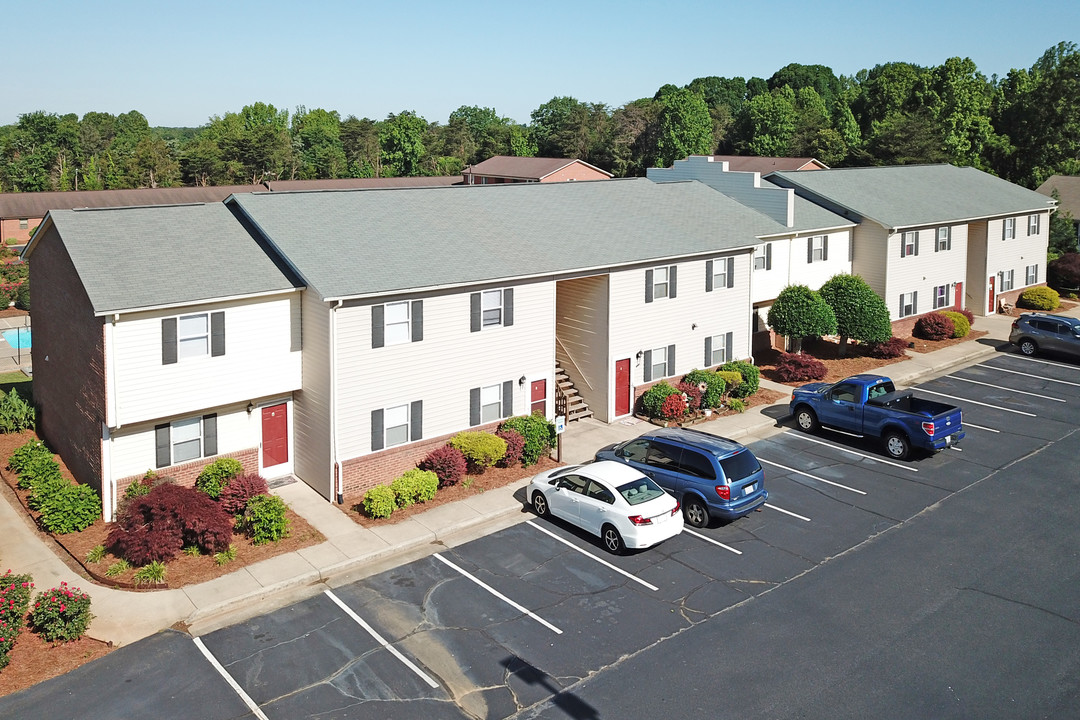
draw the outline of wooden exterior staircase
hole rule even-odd
[[[557,362],[555,376],[557,413],[560,406],[560,401],[565,404],[566,421],[569,422],[593,416],[593,413],[579,393],[573,382],[561,366]]]

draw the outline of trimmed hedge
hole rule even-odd
[[[966,317],[961,313],[956,311],[944,311],[941,313],[951,320],[954,326],[953,338],[961,338],[966,336],[970,331],[970,324]]]
[[[1040,311],[1052,311],[1058,307],[1060,300],[1060,294],[1055,290],[1045,286],[1026,288],[1020,295],[1017,301],[1017,306]]]
[[[494,434],[483,431],[464,431],[451,438],[447,444],[460,450],[473,470],[481,472],[486,468],[492,466],[506,455],[506,441]]]
[[[736,398],[745,398],[751,396],[759,390],[760,384],[760,371],[756,366],[748,362],[742,361],[733,361],[724,364],[718,369],[722,371],[734,371],[739,373],[741,377],[741,383],[729,390],[729,396]]]
[[[455,485],[464,477],[467,469],[467,464],[464,454],[458,449],[447,445],[434,448],[418,465],[419,470],[435,472],[439,487],[443,487]]]
[[[679,393],[679,391],[665,380],[661,380],[644,392],[640,399],[641,406],[645,415],[652,418],[658,418],[663,417],[663,405],[668,397]]]
[[[711,370],[701,370],[695,369],[685,375],[683,379],[684,383],[696,385],[705,384],[706,388],[701,398],[700,404],[702,408],[717,408],[721,406],[724,394],[729,385],[731,373],[722,373]],[[741,381],[741,375],[736,374],[736,384]],[[724,375],[729,376],[726,380]]]
[[[867,346],[867,356],[878,359],[890,359],[904,356],[906,354],[907,344],[901,337],[892,336],[887,342],[881,343],[869,343]]]
[[[513,430],[524,436],[525,442],[521,462],[526,467],[536,464],[542,456],[548,454],[556,441],[555,424],[539,414],[510,417],[499,426],[499,430]]]
[[[396,499],[393,490],[387,485],[379,485],[369,489],[365,494],[361,504],[366,515],[374,519],[389,517],[396,508]]]
[[[915,323],[912,334],[920,338],[933,341],[939,341],[953,337],[955,329],[951,320],[941,312],[931,312],[919,318]]]
[[[438,476],[433,472],[414,468],[395,479],[390,485],[390,489],[394,492],[396,508],[404,508],[416,503],[422,503],[434,498],[438,488]]]

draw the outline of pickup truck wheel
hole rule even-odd
[[[796,409],[795,415],[798,428],[804,432],[813,433],[817,432],[820,426],[817,417],[813,410],[805,406],[801,406]]]
[[[1022,354],[1026,356],[1034,356],[1038,350],[1037,344],[1032,340],[1028,338],[1023,338],[1019,344],[1019,348]]]
[[[910,445],[907,437],[898,432],[894,431],[888,433],[884,439],[886,451],[893,459],[902,460],[908,456],[910,449]]]

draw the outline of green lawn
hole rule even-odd
[[[29,402],[32,400],[32,379],[19,371],[5,373],[0,373],[0,390],[6,395],[13,387],[17,388],[20,395],[25,400]]]

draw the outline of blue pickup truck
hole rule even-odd
[[[957,444],[964,436],[961,410],[957,407],[917,397],[910,391],[897,391],[889,377],[861,373],[836,383],[810,383],[795,390],[789,406],[799,428],[806,432],[815,432],[823,426],[862,436],[882,437],[886,452],[895,459],[905,459],[913,447],[934,452]]]

